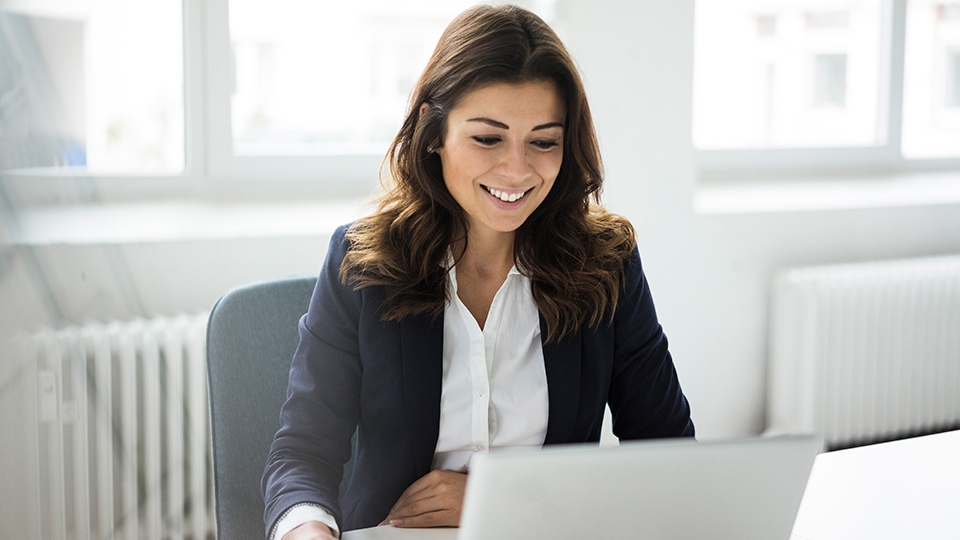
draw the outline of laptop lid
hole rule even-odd
[[[458,540],[582,539],[586,538],[663,540],[684,539],[788,540],[820,442],[812,435],[702,442],[674,440],[623,443],[615,449],[581,445],[491,454],[475,462],[469,475]]]

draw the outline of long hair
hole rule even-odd
[[[586,325],[593,326],[615,311],[625,264],[636,244],[634,230],[627,220],[603,210],[598,203],[603,174],[599,148],[583,86],[574,62],[555,33],[537,15],[516,6],[477,6],[462,13],[448,25],[412,93],[407,115],[385,158],[391,182],[374,215],[358,220],[346,234],[351,245],[340,268],[340,278],[358,288],[376,285],[385,286],[387,302],[380,316],[385,320],[398,320],[413,314],[441,315],[447,300],[447,248],[455,241],[465,242],[468,225],[464,212],[444,184],[439,155],[432,150],[445,140],[448,114],[471,91],[492,83],[553,82],[566,106],[562,163],[553,187],[539,206],[515,232],[514,257],[518,268],[531,279],[533,297],[547,325],[547,342]]]

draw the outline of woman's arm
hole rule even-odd
[[[300,342],[292,360],[286,400],[280,414],[280,427],[271,446],[261,485],[265,506],[265,519],[268,537],[279,518],[289,509],[297,504],[310,503],[324,507],[341,523],[342,517],[338,501],[338,491],[344,464],[351,456],[351,437],[356,428],[359,412],[359,393],[361,372],[357,334],[360,308],[360,294],[340,283],[339,267],[346,249],[345,226],[335,232],[307,312],[299,323]]]
[[[614,361],[609,398],[613,421],[613,432],[623,440],[635,439],[695,436],[694,426],[690,417],[690,408],[681,388],[668,346],[667,339],[657,318],[652,295],[642,269],[639,252],[635,249],[625,268],[624,279],[617,310],[614,316]]]

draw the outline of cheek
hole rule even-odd
[[[462,205],[462,198],[466,192],[470,190],[474,174],[471,168],[471,161],[468,154],[459,149],[447,147],[444,152],[441,158],[443,179],[448,190]]]
[[[448,174],[452,177],[446,180],[454,180],[467,181],[480,176],[492,167],[496,162],[491,160],[490,154],[470,148],[450,148],[442,161],[445,178]]]
[[[546,154],[539,156],[536,162],[536,168],[540,177],[551,182],[555,179],[559,172],[562,162],[562,153],[558,153],[554,154]]]

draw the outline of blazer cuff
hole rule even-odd
[[[318,521],[330,527],[336,537],[340,538],[340,532],[336,520],[330,512],[322,506],[311,503],[302,503],[291,507],[280,517],[271,534],[269,540],[281,540],[284,535],[298,526],[311,521]]]

